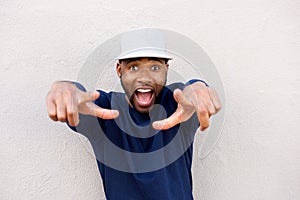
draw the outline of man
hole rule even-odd
[[[113,92],[106,93],[100,90],[96,92],[86,92],[83,86],[78,83],[59,81],[52,84],[51,89],[47,96],[47,105],[49,117],[55,121],[67,122],[70,128],[86,136],[90,140],[97,158],[107,151],[107,143],[103,143],[103,139],[95,139],[101,131],[116,146],[128,152],[147,154],[155,152],[168,146],[177,135],[181,134],[182,141],[176,144],[173,153],[180,149],[184,149],[181,155],[172,162],[168,162],[170,154],[164,154],[157,157],[157,161],[143,160],[142,167],[154,165],[160,162],[167,163],[162,167],[154,170],[136,171],[120,170],[108,165],[103,158],[97,160],[99,169],[103,182],[105,193],[108,200],[130,199],[145,200],[149,199],[176,200],[193,199],[191,169],[193,145],[192,140],[197,129],[200,125],[200,130],[204,130],[209,127],[209,120],[210,116],[217,113],[221,108],[221,103],[215,91],[200,80],[191,80],[186,83],[173,83],[167,86],[166,83],[169,66],[168,61],[173,58],[167,54],[165,40],[162,34],[154,29],[143,29],[129,32],[122,37],[121,46],[122,53],[117,60],[116,71],[125,93]],[[130,159],[125,159],[108,152],[104,158],[109,159],[121,160],[120,165],[125,163],[136,170],[138,165]],[[155,109],[155,105],[161,105],[159,109]],[[91,122],[96,118],[96,124]],[[186,140],[185,136],[192,141]],[[187,148],[182,147],[188,144]]]

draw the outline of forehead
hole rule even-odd
[[[126,65],[130,64],[131,63],[137,63],[141,64],[149,62],[158,62],[162,64],[165,64],[166,62],[166,60],[162,58],[150,57],[143,57],[139,58],[132,58],[121,60],[119,60],[120,63]]]

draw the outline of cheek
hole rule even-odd
[[[122,74],[121,78],[120,78],[123,89],[128,93],[132,93],[133,87],[133,80],[131,76],[127,76],[126,74]]]
[[[166,83],[167,77],[167,73],[161,73],[155,76],[156,83],[162,86],[164,86]]]
[[[133,76],[132,76],[128,73],[123,73],[121,77],[121,80],[122,78],[123,82],[130,83],[133,81]]]

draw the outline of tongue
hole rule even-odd
[[[143,92],[145,93],[138,92],[137,95],[138,99],[141,104],[149,104],[151,100],[152,92]]]

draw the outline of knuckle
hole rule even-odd
[[[74,120],[68,120],[69,124],[72,126],[77,126],[78,124],[79,123]]]
[[[216,114],[216,110],[215,109],[211,109],[209,113],[211,115],[212,115]]]
[[[57,121],[58,120],[56,114],[49,113],[49,117],[54,121]]]
[[[105,109],[101,110],[97,109],[100,116],[100,118],[102,118],[106,117],[106,110]]]
[[[58,121],[62,122],[66,122],[66,118],[64,117],[60,117],[59,119],[58,117]]]
[[[51,111],[49,111],[48,114],[49,117],[52,118],[56,117],[56,113],[55,113]]]
[[[69,120],[69,125],[74,127],[75,125],[76,127],[76,124],[70,121]]]
[[[68,118],[74,118],[75,114],[76,114],[75,111],[71,110],[73,111],[68,111],[67,116],[68,114]]]
[[[57,117],[58,121],[62,122],[66,122],[66,116],[62,115],[58,115]]]
[[[205,116],[209,113],[208,112],[206,109],[200,108],[198,112],[201,116]]]

